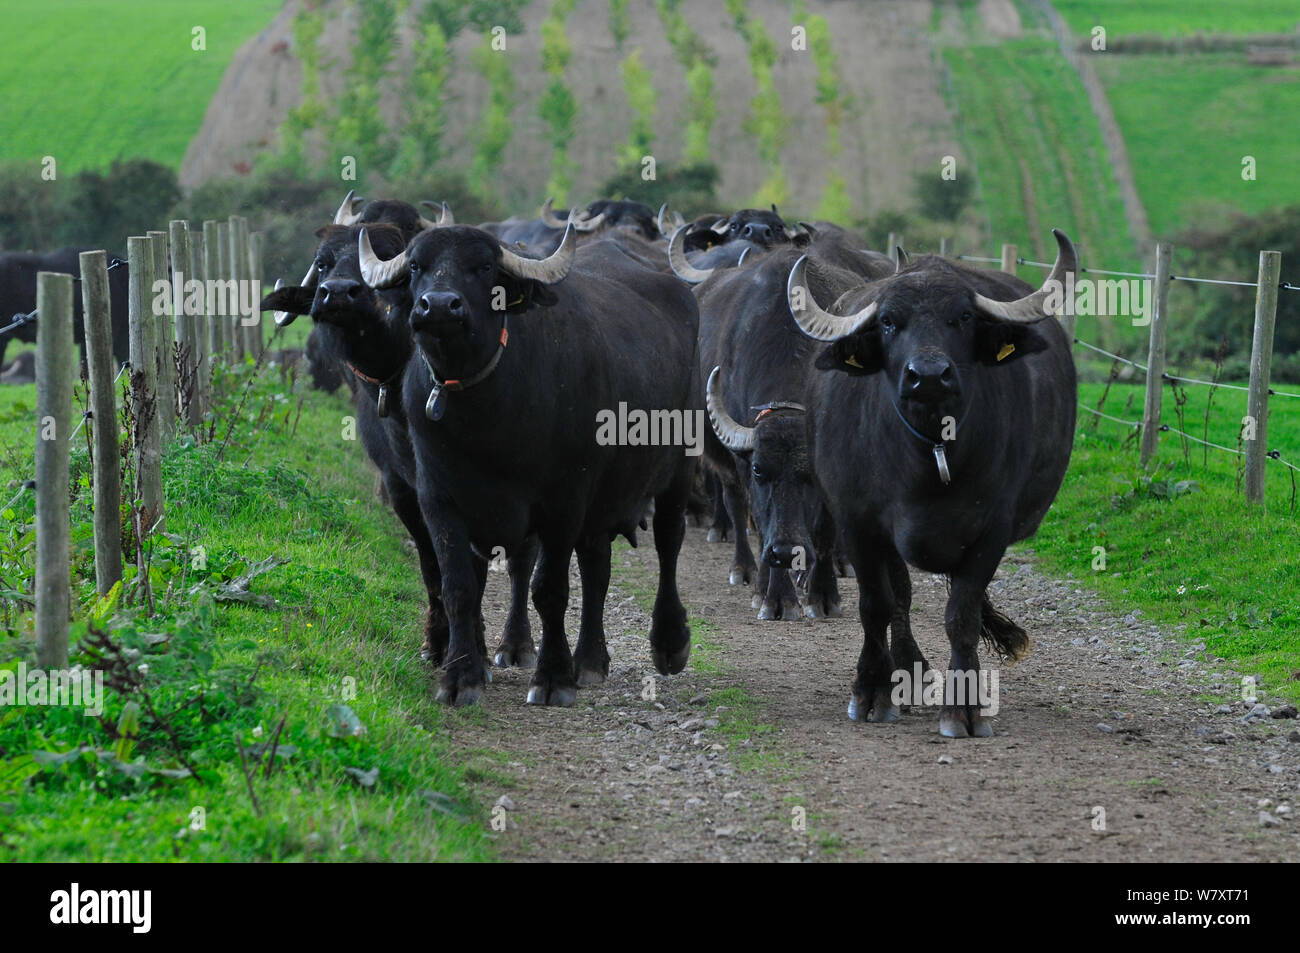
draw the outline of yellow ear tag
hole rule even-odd
[[[1000,350],[997,355],[997,361],[1001,361],[1014,352],[1015,348],[1014,344],[1010,343],[1006,343]]]
[[[845,363],[856,368],[863,369],[863,365],[858,362],[855,355],[850,355],[845,361]]]

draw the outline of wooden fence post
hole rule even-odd
[[[139,502],[135,509],[134,529],[137,543],[137,566],[144,568],[144,544],[150,531],[163,516],[158,413],[156,394],[157,366],[157,338],[151,310],[153,275],[153,257],[152,240],[147,237],[128,237],[131,388],[131,405],[134,422],[132,438],[134,450],[135,484],[132,497]]]
[[[233,316],[230,320],[238,355],[241,360],[248,354],[247,338],[238,309],[239,291],[247,276],[248,260],[247,247],[239,225],[239,216],[231,215],[228,220],[228,257],[229,269],[228,278],[232,280],[235,291],[233,297],[235,304],[229,309]]]
[[[949,257],[950,253],[950,239],[947,237],[941,237],[940,242],[939,253],[941,257]]]
[[[121,525],[120,520],[120,465],[117,408],[114,382],[115,364],[112,348],[112,321],[105,251],[81,252],[79,259],[82,284],[83,310],[93,443],[93,461],[94,549],[97,593],[104,596],[122,577]]]
[[[221,254],[221,243],[218,223],[214,220],[207,220],[203,223],[205,299],[204,317],[207,328],[209,344],[209,355],[212,362],[225,361],[225,338],[222,325],[215,312],[213,297],[207,289],[211,288],[213,282],[220,281],[222,273]]]
[[[1264,504],[1265,495],[1267,442],[1268,402],[1273,344],[1280,273],[1281,252],[1266,250],[1260,252],[1248,398],[1248,419],[1243,426],[1253,430],[1253,440],[1247,432],[1246,448],[1245,490],[1248,501]]]
[[[231,278],[230,233],[228,222],[217,221],[218,260],[218,281],[222,283],[219,298],[229,302],[228,283]],[[214,309],[213,320],[221,324],[224,346],[223,356],[227,363],[234,364],[239,355],[239,339],[232,326],[227,307],[223,309]]]
[[[1149,333],[1149,350],[1140,451],[1140,464],[1145,467],[1157,451],[1161,421],[1167,321],[1167,303],[1172,245],[1160,241],[1156,246],[1156,257],[1152,309]]]
[[[206,303],[205,262],[206,246],[204,232],[192,229],[189,233],[189,274],[199,283],[200,295],[199,313],[193,316],[193,330],[195,381],[195,398],[191,405],[188,420],[189,425],[196,430],[200,427],[211,403],[211,389],[210,344]]]
[[[255,317],[255,322],[246,327],[249,337],[249,344],[254,357],[260,357],[265,345],[264,341],[263,322],[264,315],[260,308],[261,292],[261,282],[263,278],[263,237],[261,233],[248,233],[247,220],[244,218],[242,227],[248,242],[248,280],[256,285],[253,310],[250,322]]]
[[[68,439],[71,432],[72,389],[77,363],[73,340],[72,276],[41,271],[37,276],[37,436],[35,450],[36,511],[35,635],[38,664],[44,668],[66,669],[68,662],[70,595],[69,536],[69,454]]]
[[[172,296],[174,320],[174,339],[179,348],[177,367],[177,383],[178,415],[188,423],[192,413],[192,406],[196,399],[195,340],[195,316],[187,313],[184,284],[193,277],[190,271],[190,258],[188,226],[185,220],[170,220],[169,225],[169,242],[172,278]]]
[[[1017,275],[1017,265],[1018,249],[1016,244],[1002,244],[1000,271],[1013,275]]]
[[[148,312],[154,321],[157,335],[157,372],[156,391],[160,437],[162,444],[168,443],[174,435],[176,416],[176,364],[174,359],[172,309],[171,295],[167,294],[167,300],[160,312],[155,313],[153,309],[154,292],[151,287]],[[166,232],[151,230],[146,234],[152,241],[154,282],[169,281],[168,244]]]

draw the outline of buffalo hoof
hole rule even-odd
[[[763,602],[757,618],[761,621],[772,621],[776,620],[793,621],[800,619],[801,614],[798,602],[788,601],[774,602]]]
[[[734,564],[729,573],[729,583],[732,585],[750,584],[753,580],[753,568]]]
[[[441,667],[442,661],[442,652],[435,647],[430,645],[427,642],[421,646],[419,654],[422,660],[432,662],[435,667]]]
[[[500,668],[507,668],[511,667],[528,670],[535,669],[537,662],[537,654],[531,640],[527,644],[511,645],[503,642],[498,645],[493,658],[494,664]]]
[[[540,681],[535,677],[527,695],[527,703],[531,705],[540,705],[560,707],[572,707],[576,701],[576,687],[568,684],[561,684],[548,681]]]
[[[445,678],[440,686],[436,695],[436,701],[440,703],[455,707],[462,707],[478,703],[483,694],[484,684],[480,682],[476,683],[459,682],[453,678]]]
[[[717,543],[726,541],[727,537],[726,531],[716,527],[714,527],[709,530],[707,537],[707,542],[712,543]]]
[[[855,722],[866,722],[880,724],[887,724],[897,722],[900,716],[899,708],[892,703],[888,689],[881,688],[875,691],[870,699],[861,696],[855,691],[851,698],[848,708],[848,717]]]
[[[763,595],[759,593],[754,593],[751,598],[751,609],[758,609],[762,607],[764,600]]]
[[[828,620],[842,617],[843,613],[839,602],[826,603],[819,600],[814,600],[809,602],[804,611],[807,618],[815,620]]]
[[[991,722],[981,715],[977,706],[945,706],[941,709],[939,728],[940,735],[947,738],[956,739],[975,737],[985,738],[993,735]]]
[[[678,649],[669,651],[652,647],[652,660],[655,667],[658,672],[665,675],[680,673],[686,666],[690,653],[690,642]]]

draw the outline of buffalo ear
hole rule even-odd
[[[822,370],[837,370],[855,376],[862,376],[877,372],[883,368],[883,356],[878,332],[866,331],[836,341],[827,346],[816,359],[815,366]]]
[[[522,314],[536,307],[550,307],[558,302],[557,296],[545,283],[531,279],[522,279],[499,271],[497,279],[506,292],[506,314]]]
[[[265,311],[282,311],[298,315],[305,315],[310,313],[316,290],[314,287],[286,286],[271,292],[262,299],[260,310]]]
[[[1033,324],[981,317],[977,321],[975,336],[975,352],[977,360],[986,365],[1001,366],[1027,355],[1047,350],[1049,343],[1044,334]]]

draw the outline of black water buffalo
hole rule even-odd
[[[404,201],[388,200],[374,200],[364,203],[360,211],[356,211],[356,206],[365,201],[350,191],[341,204],[333,219],[333,225],[372,224],[386,224],[394,226],[400,233],[404,242],[408,243],[421,231],[439,225],[454,224],[454,218],[445,204],[437,205],[437,220],[426,219],[415,207]],[[320,342],[318,329],[313,327],[306,344],[306,351],[308,371],[313,387],[331,393],[345,382],[355,392],[355,378],[331,354]],[[308,285],[313,277],[310,268],[302,282]],[[283,319],[277,315],[277,323]]]
[[[744,525],[746,511],[752,514],[762,543],[754,598],[761,619],[799,618],[799,604],[788,570],[806,570],[808,582],[803,614],[815,619],[839,616],[840,604],[834,568],[834,523],[814,480],[806,437],[804,393],[814,369],[811,362],[820,349],[790,321],[785,289],[789,271],[800,256],[799,250],[782,248],[760,259],[754,266],[720,273],[696,289],[701,313],[701,360],[717,362],[706,387],[707,408],[720,445],[706,444],[706,457],[723,477],[737,525]],[[925,663],[909,632],[910,581],[901,560],[894,559],[889,569],[900,595],[891,626],[895,656]],[[815,294],[829,301],[861,283],[861,275],[819,261],[813,251],[808,275]],[[743,534],[737,537],[737,562],[742,580],[754,560]]]
[[[316,323],[309,341],[322,350],[330,363],[342,367],[354,392],[358,435],[380,474],[388,500],[415,543],[428,596],[422,655],[440,665],[444,661],[449,632],[441,598],[441,581],[435,552],[415,493],[415,464],[402,397],[403,375],[413,350],[409,324],[410,296],[404,285],[377,292],[363,283],[358,262],[358,239],[364,227],[377,253],[391,259],[405,250],[407,231],[398,225],[353,223],[326,226],[308,275],[309,285],[276,289],[263,300],[263,308],[277,311],[276,322],[287,325],[296,314],[309,314]],[[510,563],[512,598],[504,636],[495,653],[498,664],[531,667],[536,658],[528,622],[526,592],[533,561],[526,550]],[[389,213],[404,218],[398,203],[387,203]]]
[[[588,214],[585,210],[580,213],[577,209],[555,211],[552,199],[547,198],[537,219],[510,218],[502,222],[482,224],[480,228],[495,236],[502,244],[527,257],[542,258],[553,254],[558,247],[571,219],[575,231],[584,234],[600,230],[605,225],[605,217],[600,214]]]
[[[596,241],[577,249],[571,227],[553,256],[541,261],[520,257],[484,230],[454,226],[423,233],[395,261],[383,262],[361,249],[365,281],[379,288],[409,283],[413,304],[410,318],[420,358],[410,362],[402,387],[417,461],[417,488],[442,572],[443,600],[451,625],[451,641],[438,699],[464,705],[480,699],[485,679],[472,624],[481,603],[485,574],[472,553],[517,552],[533,532],[541,542],[532,598],[544,625],[537,666],[528,695],[529,703],[572,705],[578,686],[604,681],[610,664],[602,625],[613,538],[621,533],[633,541],[648,499],[654,499],[654,539],[659,561],[659,582],[650,633],[653,663],[662,674],[680,672],[689,657],[689,631],[675,582],[693,466],[688,430],[705,429],[695,357],[698,316],[693,296],[675,278],[642,266],[614,242]],[[564,629],[570,556],[576,549],[583,591],[579,639],[572,655]]]
[[[9,252],[0,253],[0,328],[8,327],[15,316],[29,314],[36,309],[37,273],[41,271],[64,273],[80,278],[79,252],[89,249],[65,248],[58,251],[44,254]],[[129,330],[127,308],[129,279],[127,266],[123,264],[108,271],[113,354],[118,364],[129,360]],[[10,339],[34,343],[37,329],[36,321],[30,321],[0,336],[0,366],[4,365],[4,354]],[[78,347],[84,349],[84,326],[81,288],[78,282],[73,291],[74,339]]]
[[[841,542],[857,573],[864,638],[849,713],[853,719],[892,721],[899,711],[890,692],[896,665],[883,636],[896,602],[886,563],[893,552],[922,570],[948,575],[951,588],[944,619],[951,652],[939,729],[948,738],[991,735],[991,725],[980,710],[978,642],[981,636],[1002,656],[1018,659],[1029,650],[1025,631],[992,607],[985,590],[1009,544],[1033,535],[1057,493],[1069,461],[1076,415],[1076,378],[1067,337],[1058,321],[1048,319],[1053,299],[1078,262],[1068,237],[1056,230],[1059,252],[1052,274],[1038,292],[1013,276],[970,268],[936,256],[921,256],[897,275],[846,292],[826,311],[809,292],[805,260],[791,270],[787,296],[797,325],[812,338],[825,342],[806,393],[808,434],[816,478],[839,529]]]
[[[712,225],[704,227],[699,219],[675,231],[670,239],[669,258],[675,274],[689,283],[703,282],[715,269],[736,267],[747,261],[752,262],[769,249],[788,246],[805,247],[815,236],[815,232],[801,223],[792,228],[786,225],[773,205],[771,211],[744,208],[726,217],[718,216]]]

